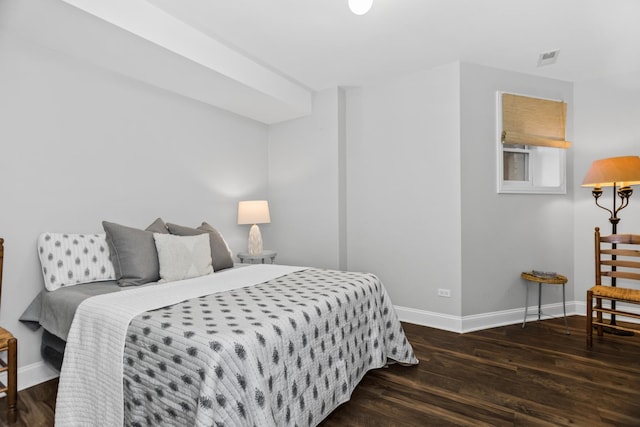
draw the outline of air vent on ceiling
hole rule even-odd
[[[540,53],[538,61],[538,67],[543,66],[554,64],[557,60],[560,51],[558,50],[553,50],[555,51],[551,51]]]

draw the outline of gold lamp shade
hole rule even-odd
[[[581,186],[586,187],[594,187],[598,188],[610,186],[617,186],[622,187],[640,184],[640,157],[636,156],[622,156],[597,160],[593,162],[584,179]]]

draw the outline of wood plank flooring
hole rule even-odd
[[[562,318],[528,323],[524,330],[518,324],[465,334],[458,334],[405,323],[405,330],[420,362],[419,366],[407,367],[395,365],[368,373],[354,392],[350,401],[338,408],[322,423],[321,427],[366,426],[611,426],[640,426],[640,336],[626,337],[607,335],[602,339],[594,338],[594,348],[590,351],[585,348],[585,317],[575,316],[569,318],[571,336],[565,336]],[[53,426],[57,381],[53,380],[20,392],[18,421],[14,426]],[[6,401],[0,398],[0,425],[6,425]]]

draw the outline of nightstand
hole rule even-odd
[[[268,250],[264,250],[262,254],[258,255],[251,255],[247,252],[239,252],[237,255],[241,263],[246,263],[251,264],[260,263],[265,264],[268,259],[268,263],[273,264],[277,255],[275,251]]]

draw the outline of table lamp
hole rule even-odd
[[[263,252],[263,243],[260,230],[258,224],[270,223],[270,217],[268,201],[264,200],[254,200],[252,201],[240,201],[238,207],[238,224],[242,225],[247,224],[251,224],[248,241],[248,253],[251,255],[261,255]]]

